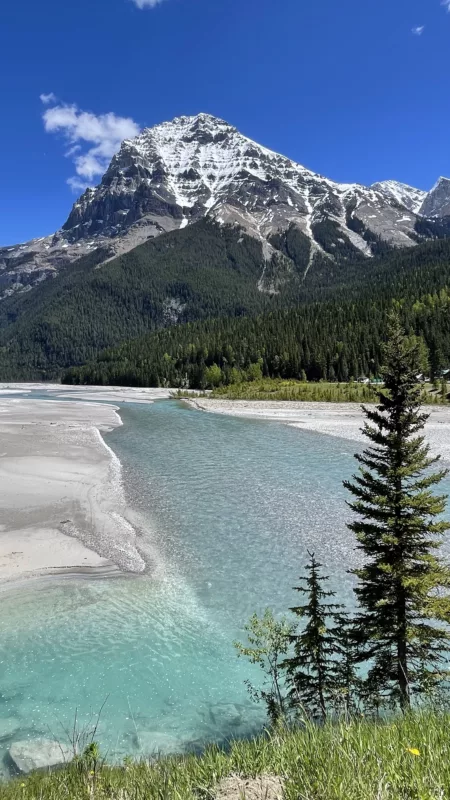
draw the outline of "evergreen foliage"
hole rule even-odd
[[[0,302],[0,380],[59,378],[67,368],[95,362],[100,353],[124,346],[134,338],[124,365],[121,351],[112,369],[106,368],[105,359],[92,371],[105,382],[130,380],[135,383],[169,379],[175,385],[186,386],[186,372],[194,387],[204,385],[203,370],[215,362],[223,372],[222,382],[229,382],[227,347],[233,340],[245,359],[245,368],[263,358],[263,375],[300,377],[302,369],[310,380],[334,378],[341,380],[376,371],[385,318],[394,298],[402,305],[402,318],[409,331],[422,335],[430,351],[430,364],[447,366],[450,359],[450,338],[447,294],[450,283],[450,240],[437,240],[370,259],[316,255],[308,270],[310,244],[295,226],[279,237],[272,262],[264,262],[261,244],[235,227],[218,225],[204,220],[183,230],[163,235],[97,267],[98,254],[86,257],[29,291],[14,294]],[[203,366],[191,349],[197,340],[208,355]],[[91,367],[79,379],[92,382]],[[170,371],[163,358],[166,352],[172,358]],[[351,324],[364,334],[353,337]],[[242,319],[257,316],[258,323]],[[267,291],[258,290],[262,280]],[[254,325],[259,339],[254,341]]]
[[[379,404],[374,410],[364,408],[367,420],[362,431],[372,444],[362,453],[355,456],[361,466],[353,481],[344,483],[354,497],[350,505],[357,518],[348,525],[355,535],[366,560],[362,568],[354,571],[359,580],[356,591],[360,606],[355,628],[362,658],[370,661],[367,689],[370,696],[400,704],[402,708],[410,707],[412,695],[426,693],[443,678],[445,651],[448,647],[449,633],[438,621],[449,619],[450,598],[439,590],[450,588],[450,571],[438,555],[443,535],[450,527],[440,516],[445,510],[446,497],[434,495],[432,489],[447,475],[447,470],[430,471],[439,459],[431,456],[422,432],[427,416],[421,412],[421,392],[416,380],[420,359],[420,351],[417,341],[409,339],[402,330],[397,314],[390,319],[388,342],[384,350],[385,366],[382,370],[385,387],[377,393]]]
[[[345,611],[337,612],[335,633],[338,653],[338,659],[335,666],[336,696],[336,704],[345,710],[347,715],[353,714],[359,710],[361,700],[364,694],[364,683],[358,670],[359,662],[359,647],[357,638],[355,634],[355,627],[353,618]]]
[[[48,279],[30,292],[16,294],[0,302],[0,379],[59,377],[62,368],[85,363],[107,348],[154,330],[203,318],[250,315],[277,306],[278,300],[259,291],[257,286],[263,270],[262,245],[254,239],[232,228],[202,221],[196,225],[151,240],[126,254],[96,267],[92,267],[93,255],[63,269],[54,279]]]
[[[359,249],[353,245],[350,240],[340,228],[338,223],[330,219],[324,219],[319,222],[314,223],[312,227],[315,240],[320,244],[322,248],[334,258],[338,258],[338,261],[347,260],[355,261],[361,264],[361,253]]]
[[[322,584],[329,579],[320,574],[321,565],[316,560],[314,554],[310,554],[310,560],[306,567],[306,576],[300,579],[306,583],[294,589],[306,596],[306,602],[302,605],[291,608],[292,612],[304,622],[303,630],[292,635],[293,655],[285,661],[284,666],[287,672],[287,680],[290,688],[289,695],[293,706],[305,710],[314,717],[326,718],[330,705],[334,702],[338,685],[338,657],[339,651],[337,633],[341,626],[342,621],[338,616],[339,605],[327,602],[327,598],[335,597],[335,593],[324,589]]]
[[[277,250],[281,252],[291,260],[303,275],[306,271],[310,261],[311,245],[311,241],[296,225],[292,224],[286,231],[273,235],[269,241]]]
[[[344,382],[364,376],[379,378],[382,361],[381,347],[393,296],[390,291],[375,293],[370,285],[357,301],[340,299],[306,304],[289,310],[277,310],[253,317],[215,319],[162,330],[102,353],[97,360],[78,369],[70,369],[65,373],[64,382],[72,383],[162,386],[201,389],[249,381],[254,364],[260,363],[263,377],[333,381]],[[410,335],[417,335],[422,339],[429,356],[431,374],[436,375],[450,363],[450,291],[446,288],[420,296],[412,274],[391,287],[402,299],[399,304],[402,320]],[[205,370],[214,365],[220,369],[221,375],[214,369],[214,382],[208,381],[211,374]],[[417,372],[424,372],[423,363]]]

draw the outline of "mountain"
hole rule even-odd
[[[420,212],[422,215],[430,218],[442,218],[450,216],[450,179],[441,176],[435,185],[425,198],[421,207]]]
[[[133,140],[124,141],[97,187],[87,189],[75,203],[64,225],[55,234],[22,244],[0,249],[0,292],[4,296],[29,290],[81,258],[89,257],[91,262],[102,263],[164,233],[182,229],[206,217],[222,224],[236,224],[261,243],[265,260],[269,262],[277,254],[280,235],[294,225],[304,238],[308,256],[303,268],[305,275],[316,262],[369,258],[387,247],[411,247],[424,238],[445,235],[448,228],[416,227],[422,216],[439,217],[450,214],[450,181],[443,178],[430,194],[394,181],[386,181],[369,186],[336,183],[250,140],[228,123],[207,114],[200,114],[194,117],[181,117],[145,130]],[[277,291],[273,284],[261,281],[260,290]]]
[[[268,295],[258,289],[264,262],[261,244],[253,238],[228,226],[221,226],[209,220],[201,220],[195,224],[150,240],[127,253],[96,266],[95,253],[88,254],[57,274],[54,279],[43,281],[31,291],[14,293],[0,302],[0,380],[47,378],[58,378],[62,368],[89,360],[102,350],[150,330],[203,318],[254,314],[278,305],[297,301],[298,282],[294,264],[286,258],[286,263],[291,265],[291,280],[286,279],[279,296]]]
[[[427,192],[415,188],[403,183],[392,180],[387,180],[372,184],[371,188],[375,191],[383,193],[388,198],[416,214],[420,214],[424,202],[427,196]]]
[[[405,297],[417,299],[450,286],[450,239],[433,240],[412,248],[394,249],[369,261],[361,255],[359,260],[319,263],[304,276],[304,264],[308,256],[302,235],[293,225],[276,242],[287,254],[265,263],[261,241],[231,226],[223,226],[210,219],[202,219],[196,223],[150,240],[127,253],[95,267],[95,253],[86,256],[58,274],[54,279],[41,282],[33,291],[15,293],[0,302],[0,380],[58,379],[65,369],[94,361],[104,351],[138,339],[131,359],[121,358],[116,381],[144,381],[151,365],[155,365],[154,375],[162,376],[160,358],[165,368],[176,362],[181,329],[196,323],[203,325],[199,339],[194,332],[187,334],[187,348],[193,361],[213,358],[213,349],[206,343],[215,320],[237,320],[263,314],[271,331],[278,314],[289,308],[297,308],[300,316],[305,312],[305,326],[312,317],[304,310],[313,303],[317,316],[315,327],[320,326],[321,303],[332,299],[336,310],[344,305],[354,309],[348,319],[360,315],[369,329],[371,324],[366,305],[360,307],[361,293],[370,293],[370,307],[377,305],[384,294],[403,303]],[[140,351],[140,336],[159,333],[163,349],[149,353],[146,344],[142,349],[142,365],[135,371],[136,356]],[[279,285],[276,293],[260,291],[261,280]],[[173,379],[182,380],[192,370],[192,363],[190,369],[173,375]],[[283,362],[285,352],[281,336],[278,354]],[[334,348],[339,349],[340,333],[335,329]],[[110,380],[111,376],[95,370],[100,380]],[[365,347],[366,337],[361,338],[361,349]],[[447,358],[450,354],[443,346],[442,353]],[[311,358],[319,357],[312,349]]]
[[[450,239],[425,243],[412,250],[395,252],[371,263],[370,281],[363,268],[341,279],[338,285],[316,287],[301,296],[299,305],[285,308],[275,307],[260,315],[227,317],[198,321],[155,331],[105,351],[86,365],[68,370],[62,381],[67,383],[156,386],[167,386],[202,389],[216,385],[249,380],[258,375],[296,379],[344,381],[360,375],[378,375],[383,362],[382,343],[386,334],[387,318],[395,301],[407,332],[421,336],[428,349],[430,369],[433,375],[440,376],[443,368],[448,369],[450,359]]]

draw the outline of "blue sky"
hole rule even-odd
[[[80,184],[99,181],[99,172],[122,135],[179,115],[206,111],[228,120],[250,137],[335,180],[367,183],[391,177],[428,190],[440,175],[450,175],[449,134],[450,0],[297,0],[38,0],[5,1],[1,12],[0,87],[1,109],[0,142],[0,245],[51,233],[65,221]]]

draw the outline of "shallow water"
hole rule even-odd
[[[251,614],[268,606],[284,613],[296,600],[293,588],[310,549],[323,562],[341,601],[351,600],[351,579],[346,571],[355,563],[354,542],[345,525],[348,514],[342,480],[354,472],[354,443],[272,423],[201,413],[174,401],[161,401],[151,405],[127,405],[120,410],[124,425],[104,437],[122,461],[127,495],[131,506],[138,512],[143,533],[138,543],[149,564],[148,574],[138,578],[118,578],[99,581],[69,580],[50,585],[36,583],[3,597],[0,630],[0,732],[16,728],[14,739],[51,733],[63,740],[73,724],[77,708],[78,727],[93,725],[90,721],[107,697],[97,738],[112,758],[138,753],[139,731],[154,731],[175,736],[194,748],[206,741],[218,741],[252,732],[263,722],[263,710],[250,704],[243,680],[259,677],[245,661],[236,658],[232,643]],[[6,748],[11,738],[0,743]]]

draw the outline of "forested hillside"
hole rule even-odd
[[[0,379],[59,377],[62,368],[83,363],[94,357],[102,350],[144,333],[170,324],[223,315],[239,315],[256,313],[273,304],[269,295],[259,292],[257,285],[263,270],[262,247],[255,239],[238,233],[233,229],[203,222],[182,231],[160,237],[136,248],[129,253],[97,267],[93,266],[95,253],[66,268],[55,278],[48,280],[28,293],[16,294],[0,303]]]
[[[346,341],[346,333],[335,328],[341,316],[343,324],[353,318],[362,335],[351,333],[345,357],[350,375],[370,368],[369,361],[377,355],[366,356],[365,341],[376,350],[378,315],[392,297],[413,301],[449,286],[450,240],[437,240],[402,250],[389,250],[376,258],[359,260],[343,241],[338,261],[319,253],[310,263],[310,244],[295,225],[272,240],[272,259],[264,261],[261,244],[235,226],[222,226],[206,220],[182,230],[160,236],[109,262],[95,267],[98,254],[87,256],[34,289],[15,294],[0,303],[0,379],[58,379],[66,369],[94,361],[101,353],[152,332],[162,333],[131,347],[126,374],[143,383],[173,382],[203,385],[202,370],[218,362],[228,378],[229,369],[252,363],[262,355],[266,372],[292,375],[304,369],[311,378],[332,375],[331,367],[343,377],[346,373],[332,351],[336,341]],[[192,329],[206,355],[180,353],[178,348],[192,345]],[[113,378],[102,368],[103,380],[121,380],[123,356],[121,351],[107,358],[122,365]],[[225,355],[228,344],[241,353],[236,362]],[[300,358],[298,341],[305,337],[305,353]],[[181,325],[203,321],[204,325],[185,329]],[[165,353],[175,360],[168,371]],[[82,373],[88,379],[90,367]],[[446,355],[445,341],[440,346]],[[375,319],[367,322],[369,312]],[[350,301],[358,304],[347,309]]]
[[[177,326],[148,335],[104,353],[96,361],[81,368],[67,371],[63,380],[70,382],[153,386],[164,385],[199,388],[266,376],[318,380],[323,379],[345,381],[363,374],[378,376],[381,360],[380,347],[384,334],[387,314],[394,303],[400,306],[402,319],[409,333],[422,337],[428,350],[431,373],[437,375],[450,361],[450,242],[438,242],[435,247],[418,248],[414,253],[398,254],[363,276],[349,275],[339,287],[311,285],[301,304],[291,309],[278,309],[252,317],[240,318],[222,318]],[[326,299],[316,300],[318,294]]]

